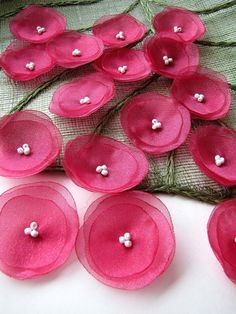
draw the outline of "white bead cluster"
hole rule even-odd
[[[33,71],[35,68],[35,63],[34,62],[30,62],[25,65],[26,69],[31,70],[29,71]]]
[[[127,69],[128,69],[127,65],[123,65],[123,66],[118,67],[118,71],[123,74],[126,73]]]
[[[163,56],[163,60],[166,66],[167,65],[168,65],[173,62],[173,58],[171,58],[167,56]]]
[[[162,126],[161,122],[156,119],[153,119],[152,122],[152,129],[155,130],[161,128]]]
[[[215,158],[215,162],[216,166],[220,167],[220,166],[224,164],[225,160],[224,157],[220,156],[221,155],[216,155]]]
[[[25,155],[25,156],[29,155],[31,151],[29,145],[27,144],[23,144],[22,147],[17,148],[17,153],[21,155]]]
[[[124,235],[119,237],[119,242],[124,245],[124,246],[128,248],[132,247],[131,234],[129,232],[125,232],[127,233],[124,233]]]
[[[80,104],[90,104],[91,102],[90,98],[88,96],[84,96],[86,97],[80,99]]]
[[[195,93],[194,96],[195,99],[199,102],[203,102],[205,97],[204,94]]]
[[[24,233],[25,235],[29,235],[34,238],[38,237],[39,233],[37,230],[38,226],[39,225],[35,222],[31,222],[30,227],[28,227],[24,229]]]
[[[182,28],[178,26],[174,26],[174,28],[173,28],[175,33],[179,33],[182,32]]]
[[[101,174],[103,176],[107,176],[109,172],[108,173],[108,169],[106,165],[99,165],[98,167],[97,165],[96,172]]]
[[[116,39],[123,40],[125,40],[125,36],[123,31],[121,31],[116,34]]]
[[[41,35],[46,31],[45,27],[37,26],[36,29],[39,35]]]
[[[73,50],[72,53],[73,56],[81,56],[81,51],[80,50],[76,48],[76,49]]]

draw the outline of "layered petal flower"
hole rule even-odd
[[[214,253],[221,264],[227,276],[236,284],[236,198],[233,198],[222,203],[216,206],[211,215],[209,219],[208,226],[208,236],[211,247]]]
[[[48,41],[57,35],[65,31],[66,27],[66,18],[62,14],[55,10],[51,8],[38,5],[30,5],[22,10],[11,20],[10,25],[10,31],[17,39],[33,43],[44,43]]]
[[[164,96],[154,92],[147,92],[149,93],[144,93],[132,98],[121,111],[121,124],[124,131],[129,138],[137,147],[150,154],[159,154],[173,150],[184,143],[189,133],[191,124],[189,111],[183,106],[170,97]]]
[[[171,34],[175,33],[185,42],[193,42],[203,36],[206,30],[204,25],[202,21],[198,15],[184,8],[172,7],[167,7],[162,11],[154,16],[153,21],[153,26],[157,33],[165,32]]]
[[[224,76],[212,70],[207,68],[199,67],[197,71],[192,71],[188,68],[187,72],[183,72],[179,77],[175,79],[172,85],[171,90],[171,95],[178,101],[191,111],[191,113],[196,117],[207,120],[213,120],[221,118],[225,116],[228,112],[230,108],[231,100],[231,95],[229,87],[227,81]]]
[[[164,32],[157,35],[151,37],[145,41],[145,52],[147,57],[150,61],[152,65],[153,70],[157,73],[166,77],[171,78],[175,78],[180,75],[182,71],[186,70],[191,67],[192,70],[196,70],[199,63],[199,53],[198,48],[195,44],[191,43],[187,43],[183,42],[179,36],[175,34],[167,33]]]
[[[33,110],[26,110],[9,115],[3,116],[0,120],[0,175],[7,177],[14,177],[16,178],[29,176],[40,172],[53,163],[58,157],[61,151],[62,139],[59,131],[46,114]]]
[[[95,61],[94,66],[98,71],[101,71],[109,75],[114,79],[119,81],[128,82],[137,81],[143,79],[147,77],[151,74],[151,66],[145,57],[143,51],[134,49],[124,48],[119,48],[115,49],[106,50],[103,55],[99,59]]]
[[[96,111],[105,104],[111,99],[112,99],[115,93],[115,88],[113,80],[104,74],[100,73],[93,73],[80,79],[76,79],[71,82],[64,84],[56,90],[53,96],[50,106],[50,111],[60,116],[69,117],[71,118],[76,117],[84,117],[89,115]]]
[[[56,269],[65,263],[74,247],[79,226],[78,217],[74,200],[68,190],[61,185],[51,182],[40,182],[31,184],[21,185],[11,189],[4,193],[0,197],[0,270],[6,274],[17,279],[27,279],[36,278],[46,274]]]
[[[111,196],[106,195],[101,197],[91,204],[85,215],[83,226],[81,227],[79,236],[76,242],[76,249],[78,257],[86,269],[98,280],[107,285],[117,288],[131,290],[139,289],[145,287],[162,274],[169,266],[173,258],[175,250],[175,240],[173,228],[170,216],[168,211],[164,204],[157,198],[148,193],[137,191],[133,191]]]
[[[64,156],[63,163],[64,168],[68,176],[78,185],[88,190],[109,193],[115,193],[130,189],[140,183],[146,175],[148,170],[148,162],[144,154],[140,150],[110,138],[99,135],[92,134],[79,136],[75,139],[67,143]]]
[[[147,30],[146,26],[142,23],[132,16],[128,14],[119,14],[113,15],[104,16],[97,20],[94,25],[92,30],[94,35],[98,37],[103,41],[105,46],[112,48],[117,47],[121,47],[139,40],[144,36]]]
[[[206,125],[197,128],[191,136],[189,144],[189,149],[193,159],[202,172],[206,174],[210,178],[215,181],[224,186],[231,186],[236,185],[236,161],[235,157],[236,153],[236,133],[234,130],[224,127],[213,125]]]
[[[74,31],[69,31],[57,36],[53,39],[47,44],[47,50],[49,54],[55,61],[59,65],[66,68],[74,68],[91,62],[95,60],[100,57],[103,52],[103,42],[98,38],[92,35],[84,34]]]

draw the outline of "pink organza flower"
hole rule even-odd
[[[11,21],[10,24],[10,31],[17,39],[33,43],[44,43],[48,41],[57,35],[64,32],[66,28],[66,18],[62,14],[55,10],[51,8],[45,7],[38,5],[31,5],[20,11]]]
[[[207,68],[199,67],[197,72],[189,70],[188,68],[187,72],[183,72],[179,77],[175,79],[172,85],[171,90],[171,95],[178,101],[191,111],[191,113],[196,117],[207,120],[213,120],[225,117],[228,112],[230,108],[231,100],[231,95],[229,87],[227,81],[224,76],[212,70]]]
[[[143,38],[147,30],[146,26],[142,23],[132,16],[128,14],[118,14],[116,15],[112,15],[104,16],[97,20],[94,25],[92,30],[94,35],[98,37],[103,41],[105,46],[113,48],[116,47],[121,47],[126,45],[137,41]]]
[[[184,143],[189,133],[191,124],[189,111],[170,97],[164,96],[154,92],[147,92],[149,93],[144,93],[132,98],[121,111],[121,124],[125,133],[133,143],[136,146],[146,152],[152,154],[159,154],[170,151],[178,147]]]
[[[53,68],[55,64],[53,60],[47,52],[44,45],[32,45],[34,44],[27,45],[23,45],[17,42],[13,42],[0,56],[0,65],[8,76],[13,80],[22,81],[27,81],[35,78],[49,71]]]
[[[130,189],[140,183],[146,175],[148,170],[148,162],[143,152],[131,146],[122,143],[114,139],[99,135],[90,134],[79,136],[73,140],[68,142],[65,148],[63,163],[64,168],[68,176],[78,185],[88,190],[109,193],[115,193]]]
[[[236,185],[236,157],[235,159],[236,151],[236,133],[234,130],[224,127],[212,125],[206,125],[197,128],[193,133],[190,138],[189,149],[193,159],[202,172],[206,174],[210,178],[215,181],[224,186],[231,186]]]
[[[54,94],[49,108],[51,112],[61,116],[73,118],[76,117],[84,117],[89,115],[96,111],[105,104],[111,99],[112,99],[115,93],[115,88],[113,80],[104,74],[100,73],[93,73],[80,79],[76,79],[71,82],[64,84],[56,90]]]
[[[153,19],[153,26],[157,33],[165,32],[171,34],[175,33],[185,42],[193,42],[203,36],[206,30],[204,25],[202,21],[198,15],[184,8],[172,7],[167,7],[161,12],[155,15]]]
[[[13,188],[0,195],[0,270],[9,276],[18,279],[30,279],[40,277],[56,269],[65,263],[74,247],[79,225],[75,202],[67,189],[59,184],[51,182],[41,182],[22,185]]]
[[[114,79],[119,81],[128,82],[136,81],[141,80],[147,77],[151,74],[151,66],[145,57],[144,52],[140,50],[125,48],[119,48],[115,49],[106,50],[102,56],[94,63],[94,67],[99,71],[101,71],[109,75]]]
[[[106,195],[101,197],[91,204],[86,213],[83,224],[76,242],[76,249],[78,257],[86,269],[97,279],[105,284],[119,289],[134,290],[142,288],[148,285],[168,268],[174,256],[175,250],[175,240],[173,227],[170,215],[164,204],[157,198],[148,193],[137,191],[133,191],[111,196]]]
[[[61,151],[62,139],[59,131],[47,115],[35,110],[26,110],[9,115],[3,116],[0,120],[0,175],[7,177],[14,177],[16,178],[29,176],[40,172],[53,163],[58,157]]]
[[[92,35],[84,34],[74,31],[68,31],[64,33],[57,36],[50,41],[47,45],[47,50],[49,54],[55,61],[59,65],[65,68],[74,68],[91,62],[95,60],[101,56],[104,48],[102,40]]]
[[[233,198],[222,203],[216,206],[211,215],[209,219],[208,226],[208,236],[210,244],[215,255],[221,264],[223,268],[226,275],[236,284],[236,198]]]
[[[190,68],[196,70],[199,63],[199,53],[198,48],[195,44],[191,43],[187,43],[183,42],[179,36],[175,34],[167,33],[161,33],[151,37],[145,41],[145,53],[147,57],[150,61],[152,65],[153,71],[159,74],[169,78],[175,78],[182,73],[181,72]]]

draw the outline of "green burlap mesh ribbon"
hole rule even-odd
[[[201,64],[220,72],[226,76],[231,86],[233,98],[232,108],[227,118],[214,123],[225,124],[233,128],[236,127],[236,19],[236,1],[208,0],[178,0],[174,1],[144,0],[66,0],[62,1],[52,0],[40,0],[36,1],[24,0],[0,1],[0,48],[2,52],[13,38],[8,29],[10,18],[26,5],[35,3],[58,8],[68,19],[68,28],[82,31],[89,32],[94,21],[103,15],[125,12],[129,12],[150,27],[149,35],[152,31],[151,19],[153,15],[161,10],[166,6],[174,5],[187,8],[198,13],[206,25],[207,31],[203,39],[197,42],[200,49],[201,59]],[[129,98],[143,91],[157,91],[163,94],[168,94],[168,89],[171,84],[171,80],[155,75],[141,82],[121,84],[117,83],[117,96],[97,112],[86,118],[80,119],[67,119],[54,116],[47,110],[53,93],[61,84],[76,77],[81,77],[94,71],[90,64],[73,70],[64,70],[58,67],[49,73],[29,82],[20,83],[10,80],[0,71],[0,95],[1,115],[21,110],[25,108],[39,110],[49,115],[60,130],[64,138],[64,143],[80,134],[95,132],[107,135],[128,143],[129,141],[122,131],[119,121],[119,112]],[[172,152],[153,157],[149,156],[150,164],[150,170],[147,177],[138,188],[150,192],[156,192],[160,191],[179,194],[198,199],[206,202],[215,203],[236,195],[236,188],[225,188],[215,183],[202,174],[193,161],[188,151],[188,140],[184,145]],[[61,162],[63,154],[63,150],[61,156],[51,170],[63,170]],[[195,120],[192,124],[193,128],[204,122]]]

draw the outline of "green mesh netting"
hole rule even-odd
[[[40,4],[55,7],[67,17],[68,23],[68,28],[89,32],[91,26],[95,20],[103,15],[125,12],[129,12],[151,28],[151,19],[154,14],[160,11],[166,6],[173,5],[186,7],[200,14],[207,28],[207,32],[202,40],[197,42],[199,46],[201,55],[201,64],[211,68],[224,74],[231,85],[233,100],[232,108],[228,117],[219,123],[224,123],[232,127],[236,127],[236,39],[236,1],[206,0],[178,0],[174,1],[142,0],[66,0],[62,1],[52,0],[40,0],[36,1],[24,0],[0,1],[0,51],[4,49],[13,38],[9,31],[8,27],[11,17],[27,4]],[[81,119],[69,119],[56,117],[49,112],[48,108],[53,92],[63,83],[76,77],[81,77],[93,71],[89,64],[80,68],[72,70],[64,70],[58,67],[51,72],[32,81],[21,83],[10,80],[0,71],[0,93],[1,115],[20,110],[24,108],[40,110],[48,114],[59,128],[64,138],[64,143],[80,134],[92,132],[98,132],[125,142],[129,141],[122,132],[119,121],[119,111],[128,99],[134,95],[143,91],[157,91],[164,94],[168,94],[168,89],[171,84],[171,80],[154,76],[143,81],[125,84],[117,83],[117,96],[97,112],[89,117]],[[161,191],[180,194],[205,201],[215,203],[229,197],[236,196],[236,188],[225,188],[208,179],[195,165],[188,151],[188,140],[184,145],[172,152],[155,157],[150,157],[150,170],[147,177],[138,188],[151,192]],[[61,156],[52,169],[62,169]],[[194,120],[193,127],[202,122]]]

